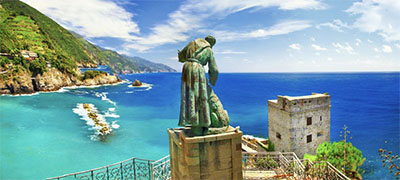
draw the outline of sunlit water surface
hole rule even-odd
[[[117,85],[91,88],[65,89],[59,92],[43,93],[27,96],[0,96],[0,179],[40,179],[99,167],[133,157],[156,160],[169,154],[167,128],[176,127],[178,122],[180,102],[180,73],[161,73],[159,74],[142,74],[124,75],[120,78],[132,81],[138,79],[151,85],[141,88],[134,88],[125,83]],[[352,137],[352,143],[361,150],[367,159],[363,166],[365,170],[364,179],[393,179],[387,168],[383,168],[378,152],[378,148],[386,148],[399,155],[400,150],[399,103],[399,73],[293,73],[283,74],[268,73],[264,74],[220,74],[215,91],[228,111],[232,126],[240,126],[243,133],[263,137],[268,137],[267,100],[276,99],[276,95],[306,95],[312,92],[328,92],[331,96],[331,141],[340,141],[339,132],[345,123],[348,126]],[[104,142],[92,140],[93,131],[80,116],[72,111],[81,103],[89,103],[97,107],[99,113],[105,115],[106,120],[119,125]]]

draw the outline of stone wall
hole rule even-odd
[[[297,97],[279,96],[277,100],[272,100],[268,101],[269,138],[275,143],[275,147],[277,151],[294,151],[301,159],[305,153],[315,154],[318,145],[325,141],[329,141],[330,133],[330,96],[326,94],[313,94],[314,95]],[[281,139],[276,137],[276,133],[281,133]],[[307,142],[307,136],[311,136],[311,142]],[[307,119],[310,118],[311,124],[307,125]]]
[[[186,136],[184,129],[169,129],[170,148],[171,170],[171,175],[172,179],[217,179],[242,179],[242,157],[241,142],[242,132],[236,131],[213,135],[190,137]]]

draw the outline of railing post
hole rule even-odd
[[[149,180],[151,180],[152,176],[151,170],[152,171],[150,164],[150,161],[148,159],[148,163],[149,175]]]
[[[135,160],[137,158],[133,158],[133,164],[134,176],[134,180],[136,180],[136,173]]]
[[[108,166],[106,170],[107,176],[107,180],[109,179],[109,170]]]
[[[91,176],[92,180],[94,180],[93,169],[91,172]]]
[[[123,164],[122,166],[123,163],[120,164],[121,174],[121,180],[123,180]]]

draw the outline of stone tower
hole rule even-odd
[[[304,153],[315,154],[318,145],[330,139],[330,97],[327,93],[323,94],[312,93],[312,95],[295,97],[285,96],[278,96],[277,100],[268,100],[269,137],[275,145],[275,150],[283,152],[295,152],[300,159],[304,157]]]

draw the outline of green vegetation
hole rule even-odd
[[[317,161],[327,161],[329,162],[338,169],[344,172],[348,177],[355,178],[361,178],[361,174],[365,172],[360,166],[365,162],[366,158],[364,158],[360,150],[353,146],[351,142],[346,142],[352,137],[348,137],[350,132],[345,124],[342,132],[341,130],[342,135],[339,135],[344,138],[342,141],[330,143],[331,142],[325,142],[319,145],[316,152],[317,156]]]
[[[366,159],[367,158],[364,158],[360,150],[353,146],[351,142],[346,143],[342,141],[338,142],[332,142],[334,143],[325,142],[319,145],[317,149],[317,160],[322,160],[330,162],[332,165],[339,169],[343,169],[352,171],[356,171],[360,169],[358,168],[363,164]],[[346,151],[347,156],[345,160],[344,155]]]
[[[42,73],[46,67],[37,65],[43,65],[47,62],[61,71],[67,73],[76,74],[77,63],[82,65],[91,64],[98,64],[107,65],[115,72],[119,73],[125,70],[131,73],[140,72],[139,68],[135,66],[135,63],[113,51],[103,50],[87,41],[78,35],[72,33],[65,29],[55,22],[35,9],[18,0],[9,1],[7,0],[0,0],[0,2],[3,8],[0,8],[0,53],[6,53],[13,57],[17,57],[21,56],[20,51],[25,50],[31,51],[36,53],[43,58],[39,62],[27,62],[27,64],[34,63],[32,67],[37,74],[38,69]],[[29,66],[22,64],[23,60],[17,59],[13,65],[21,65],[29,70]],[[4,57],[1,60],[1,65],[5,64]]]
[[[304,159],[309,159],[311,161],[316,161],[317,160],[317,156],[315,155],[313,155],[306,153],[305,152]]]
[[[272,158],[269,156],[264,156],[266,157],[258,158],[256,159],[255,164],[254,162],[255,167],[263,169],[270,168],[274,168],[278,167],[278,163]]]
[[[24,3],[19,1],[10,1],[0,0],[1,3],[4,9],[0,9],[0,38],[8,40],[0,42],[0,52],[18,56],[21,49],[32,51],[46,58],[36,62],[33,61],[33,69],[36,71],[45,68],[43,61],[48,61],[61,71],[66,72],[73,73],[77,67],[75,62],[88,63],[94,63],[84,51],[84,46],[69,32],[49,18],[35,9],[30,7]]]
[[[269,139],[267,141],[267,145],[265,145],[261,143],[258,141],[257,142],[262,148],[268,152],[274,152],[275,150],[275,146],[273,142]]]
[[[38,59],[31,61],[29,64],[29,69],[34,75],[38,74],[42,74],[42,73],[47,71],[46,68],[46,62],[42,59]]]
[[[154,63],[139,67],[128,57],[122,56],[113,51],[102,49],[90,43],[80,36],[65,29],[55,22],[35,9],[24,3],[18,0],[0,0],[1,7],[0,12],[0,71],[2,80],[14,80],[18,75],[20,69],[34,76],[47,71],[47,64],[58,69],[62,72],[76,76],[78,73],[75,72],[79,66],[86,67],[92,67],[97,64],[106,65],[115,73],[134,73],[142,71],[145,67],[152,70]],[[22,57],[21,50],[32,52],[29,57]],[[156,69],[165,70],[158,65]]]
[[[103,74],[106,75],[107,73],[102,71],[98,71],[88,70],[87,72],[86,70],[83,76],[82,80],[88,79],[92,79],[98,76]]]
[[[396,178],[396,179],[400,179],[400,168],[396,162],[399,158],[399,156],[392,153],[392,151],[388,151],[384,149],[380,149],[378,150],[379,154],[383,160],[382,161],[383,165],[381,166],[385,167],[387,165],[391,174],[392,172]]]

